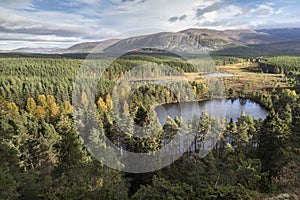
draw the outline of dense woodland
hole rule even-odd
[[[276,57],[266,58],[262,59],[259,63],[260,68],[265,72],[269,73],[267,72],[278,74],[284,74],[290,77],[290,82],[291,86],[295,87],[296,92],[300,92],[299,88],[300,72],[299,66],[300,64],[300,57],[282,56],[280,57]]]
[[[76,91],[80,94],[78,101],[82,106],[94,106],[99,126],[100,132],[91,127],[85,136],[79,134],[75,123],[77,119],[73,112],[72,99],[73,86],[78,70],[83,63],[82,59],[52,58],[0,58],[0,144],[0,199],[205,199],[209,200],[218,199],[262,199],[272,197],[282,193],[289,193],[292,200],[300,196],[300,113],[299,83],[300,57],[271,57],[261,59],[255,68],[260,73],[277,73],[286,75],[289,88],[269,88],[268,90],[251,92],[226,87],[224,91],[216,82],[188,81],[194,90],[185,89],[175,94],[171,92],[187,86],[183,83],[171,84],[164,86],[152,83],[141,86],[132,94],[129,102],[125,98],[130,86],[124,85],[120,87],[118,104],[113,103],[112,94],[119,78],[126,76],[126,72],[139,65],[149,65],[150,71],[140,76],[151,77],[151,73],[161,73],[150,66],[154,61],[158,65],[170,67],[181,73],[188,72],[197,72],[196,68],[184,59],[167,56],[127,55],[112,62],[102,73],[96,89],[95,102],[91,101],[89,93],[83,89]],[[210,116],[204,111],[200,117],[187,122],[180,118],[168,118],[166,124],[162,127],[157,120],[151,120],[156,114],[150,110],[153,102],[161,104],[179,101],[208,99],[222,95],[228,98],[239,98],[250,99],[259,103],[269,110],[269,116],[264,120],[256,120],[242,112],[237,121],[228,119],[222,126],[222,130],[217,143],[213,150],[204,158],[198,157],[204,137],[212,123],[220,123],[220,120]],[[114,143],[131,152],[153,153],[164,144],[169,142],[183,129],[193,132],[194,141],[189,149],[180,158],[170,165],[158,171],[139,174],[126,173],[109,168],[94,158],[86,148],[91,144],[98,145],[100,149],[109,151],[99,140],[99,134],[103,133]],[[149,133],[153,136],[146,138],[138,138],[132,136],[135,131],[133,124],[144,126],[150,124]],[[214,57],[216,65],[224,65],[247,61],[242,58],[222,57]],[[193,60],[202,71],[209,71],[207,62],[201,63]],[[90,77],[97,78],[96,67],[91,67]],[[115,108],[123,115],[116,119],[113,114]],[[119,128],[116,120],[123,120],[126,127]],[[89,77],[80,77],[88,82]],[[84,119],[89,122],[89,114]]]

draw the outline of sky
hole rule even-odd
[[[251,29],[300,27],[300,4],[299,0],[255,0],[250,1],[242,0],[0,0],[0,50],[16,49],[21,47],[60,48],[65,48],[77,43],[92,41],[100,41],[105,39],[120,38],[127,36],[151,33],[165,31],[178,31],[190,28],[206,28],[222,30],[231,29]]]

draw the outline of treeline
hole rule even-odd
[[[196,72],[202,69],[203,71],[212,70],[212,61],[206,59],[191,63],[179,57],[142,55],[127,55],[114,60],[108,58],[89,60],[53,58],[0,58],[0,95],[6,99],[15,102],[19,107],[24,107],[26,101],[29,97],[33,97],[37,98],[39,94],[49,94],[55,96],[59,102],[70,101],[72,95],[75,78],[80,79],[82,85],[88,84],[92,80],[97,79],[99,82],[96,87],[96,98],[103,97],[108,93],[112,93],[117,80],[133,68],[145,66],[150,69],[152,65],[156,66],[152,76],[158,79],[161,76],[174,76],[174,78],[184,72]],[[83,68],[84,78],[78,73],[80,68]],[[201,83],[191,83],[195,86]],[[137,78],[141,76],[140,74],[136,74]],[[160,67],[165,70],[159,71]],[[139,70],[142,75],[143,70]],[[206,69],[207,67],[211,69]]]
[[[299,94],[300,90],[300,84],[299,86],[300,80],[300,57],[292,56],[280,56],[276,57],[269,57],[261,59],[258,63],[258,64],[262,71],[266,73],[285,74],[289,79],[289,85],[295,89]]]
[[[39,94],[48,94],[53,95],[60,101],[70,101],[70,97],[72,93],[73,82],[74,82],[77,70],[83,61],[77,60],[66,59],[32,58],[0,58],[0,95],[6,99],[14,102],[24,108],[26,100],[30,97],[38,97]]]
[[[102,72],[102,68],[96,65],[104,65],[109,61],[103,60],[96,60],[91,62],[77,59],[63,59],[59,58],[55,59],[43,58],[1,58],[0,77],[0,95],[4,97],[5,99],[13,101],[18,105],[24,108],[27,98],[32,97],[36,97],[40,94],[52,94],[60,101],[70,101],[72,96],[73,86],[78,70],[81,67],[89,71],[88,77],[83,77],[86,82]],[[120,62],[115,62],[109,66],[105,74],[99,82],[97,90],[99,95],[105,95],[108,91],[112,91],[114,83],[113,79],[115,79],[119,77],[121,73],[135,66],[144,64],[145,62],[127,60],[123,59],[121,66]]]
[[[261,67],[264,72],[280,74],[280,73],[288,75],[299,74],[300,70],[300,57],[286,56],[281,56],[277,57],[273,57],[261,59],[259,62],[259,66]]]
[[[242,58],[233,57],[227,56],[222,56],[224,57],[218,56],[212,56],[213,61],[214,61],[217,66],[223,65],[234,64],[241,63],[245,60]]]

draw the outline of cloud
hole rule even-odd
[[[271,6],[275,6],[274,5],[273,3],[269,3],[267,4],[261,4],[257,6],[257,8],[251,10],[251,13],[258,16],[269,16],[275,14],[279,14],[284,10],[281,8],[277,10],[276,10]]]
[[[207,27],[213,27],[217,29],[219,29],[219,27],[227,27],[227,29],[234,29],[247,28],[248,26],[248,25],[247,21],[239,20],[221,20],[217,21],[209,22],[211,21],[205,21],[200,23],[199,21],[196,25],[196,26]]]
[[[148,0],[122,0],[123,3],[132,2],[140,3],[144,3]]]
[[[255,13],[257,15],[269,15],[271,12],[271,10],[267,9],[258,9],[260,10],[256,10]]]
[[[87,27],[77,25],[61,24],[51,23],[43,21],[20,16],[15,14],[12,14],[11,11],[0,9],[0,32],[5,33],[23,34],[38,35],[52,35],[68,37],[75,37],[92,38],[96,38],[99,36],[98,33]],[[9,18],[6,16],[10,16]]]
[[[15,49],[23,47],[64,47],[62,48],[68,47],[76,43],[88,41],[88,40],[83,39],[80,37],[64,37],[53,35],[34,35],[28,34],[2,33],[1,31],[0,36],[1,40],[0,41],[1,44],[0,49]]]
[[[27,47],[32,48],[67,48],[73,45],[75,43],[73,42],[62,42],[44,41],[46,42],[40,41],[19,41],[21,40],[9,41],[1,40],[0,43],[0,50],[10,50]]]
[[[175,16],[170,18],[167,20],[170,22],[175,22],[179,19],[177,18],[179,17]]]
[[[25,34],[7,33],[0,33],[1,42],[2,41],[21,41],[40,42],[75,42],[83,40],[82,38],[78,37],[63,37],[52,35],[35,35]]]
[[[193,26],[192,17],[188,20],[187,16],[194,16],[195,12],[194,8],[208,4],[202,0],[194,0],[188,3],[184,1],[172,1],[170,4],[170,0],[149,0],[145,2],[133,5],[129,3],[124,3],[108,9],[99,14],[99,19],[97,23],[102,26],[109,28],[118,28],[118,30],[125,31],[131,30],[139,28],[152,27],[177,31]]]
[[[182,15],[179,19],[180,21],[185,20],[186,20],[187,16],[188,15],[183,14],[185,15]]]
[[[243,7],[241,10],[243,14],[247,14],[251,12],[251,8],[247,7]]]
[[[74,0],[75,3],[80,4],[93,5],[94,6],[98,4],[98,5],[103,3],[103,0]]]
[[[25,47],[30,46],[46,44],[49,46],[51,42],[57,46],[61,46],[63,47],[70,46],[75,43],[89,41],[93,41],[111,37],[117,34],[116,31],[110,29],[97,27],[94,31],[91,27],[94,22],[93,20],[85,18],[79,15],[59,12],[41,11],[34,11],[33,13],[26,11],[18,11],[18,15],[14,10],[0,8],[0,36],[2,43],[6,42],[6,49],[14,49],[13,44],[19,46],[22,44],[29,43]]]
[[[197,22],[196,25],[199,26],[211,26],[209,27],[214,26],[219,26],[224,25],[228,22],[220,21],[214,21],[212,22],[208,21],[205,21],[201,22]]]
[[[219,10],[225,7],[226,5],[226,3],[221,1],[222,2],[216,2],[206,7],[201,7],[196,10],[196,18],[200,18],[203,17],[204,14]]]
[[[176,16],[169,18],[168,21],[172,23],[177,21],[181,21],[186,20],[187,16],[185,13],[184,15],[180,16],[181,17]]]
[[[0,3],[0,7],[7,8],[15,8],[13,9],[20,8],[32,8],[33,6],[33,0],[1,0]]]
[[[32,0],[0,0],[0,38],[7,43],[16,45],[17,41],[23,44],[28,41],[30,45],[48,43],[59,44],[84,41],[91,41],[100,40],[106,38],[111,38],[121,33],[130,31],[130,36],[158,32],[159,30],[172,31],[178,31],[193,27],[218,29],[222,29],[267,27],[276,25],[283,26],[299,26],[299,19],[295,16],[299,16],[299,1],[291,1],[287,4],[280,1],[254,0],[256,1],[230,0],[192,0],[188,1],[178,0],[67,0],[63,1],[55,0],[40,0],[36,1]]]
[[[196,22],[195,21],[195,26],[202,28],[225,29],[223,28],[226,27],[226,29],[238,28],[240,27],[242,28],[246,28],[247,23],[238,25],[232,21],[236,21],[235,20],[245,13],[245,10],[241,7],[233,5],[227,5],[229,6],[225,6],[217,11],[213,11],[203,14],[201,18],[198,18]]]
[[[270,6],[275,6],[275,3],[271,2],[264,4]]]

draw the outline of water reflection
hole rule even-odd
[[[198,102],[192,102],[176,103],[166,104],[161,106],[157,106],[155,109],[159,120],[162,125],[166,120],[168,115],[175,119],[176,116],[181,117],[185,120],[193,119],[194,115],[201,117],[200,116],[206,107],[209,115],[218,117],[222,119],[227,118],[229,121],[231,118],[235,121],[237,121],[237,118],[240,117],[242,111],[244,111],[247,115],[251,115],[255,120],[260,118],[264,119],[268,115],[268,111],[264,108],[258,104],[250,100],[246,99],[234,99],[236,100],[228,99],[215,99],[206,101]]]

